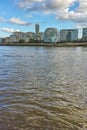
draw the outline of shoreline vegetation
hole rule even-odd
[[[82,43],[79,42],[77,43],[4,43],[0,44],[0,46],[41,46],[54,47],[71,47],[80,46],[81,48],[81,46],[85,47],[83,46],[87,47],[87,42],[80,42]]]

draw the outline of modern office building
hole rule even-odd
[[[51,43],[55,43],[59,41],[59,31],[55,28],[47,28],[44,33],[44,42]]]
[[[64,30],[60,30],[60,42],[67,42],[67,30],[63,29]]]
[[[36,40],[38,40],[39,34],[39,24],[35,24],[35,32]]]
[[[66,30],[68,29],[62,29],[64,30],[60,30],[60,41],[63,42],[73,42],[78,40],[78,29],[72,29]]]
[[[71,42],[76,41],[78,41],[78,29],[71,29],[70,31],[69,29],[68,36],[70,32],[71,40],[70,38]]]
[[[83,28],[82,39],[85,41],[87,41],[87,28]]]

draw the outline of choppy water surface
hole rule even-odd
[[[73,48],[53,47],[12,47],[0,47],[0,130],[86,130],[87,128],[87,48],[83,48],[77,47]]]

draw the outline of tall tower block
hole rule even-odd
[[[38,40],[39,32],[39,24],[35,24],[35,30],[36,40]]]

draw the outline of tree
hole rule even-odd
[[[20,39],[19,42],[20,43],[25,43],[25,40],[24,39]]]
[[[29,41],[30,43],[34,43],[35,42],[34,38],[30,38]]]

